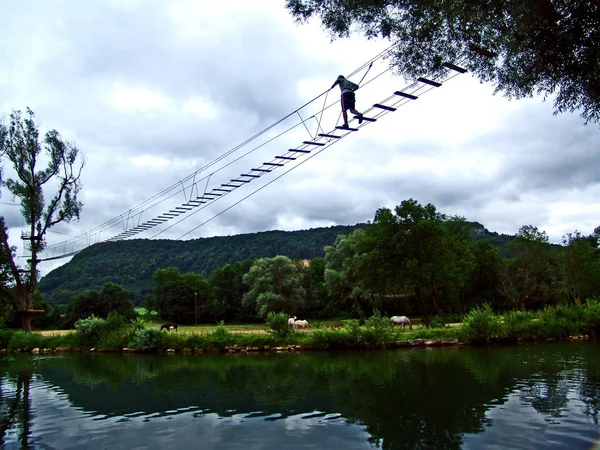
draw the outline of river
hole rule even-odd
[[[404,349],[366,352],[321,352],[209,355],[70,354],[56,355],[9,355],[0,357],[0,440],[3,449],[162,449],[191,448],[214,449],[403,449],[492,449],[496,448],[535,449],[580,449],[599,448],[600,370],[600,345],[596,340],[526,344],[485,348],[469,347]]]

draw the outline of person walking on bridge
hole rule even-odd
[[[358,117],[359,124],[361,124],[363,120],[363,114],[359,112],[355,109],[355,92],[359,87],[358,85],[346,79],[343,75],[339,75],[330,89],[333,89],[337,85],[339,85],[341,92],[341,105],[344,122],[343,128],[349,128],[347,112],[349,110]]]

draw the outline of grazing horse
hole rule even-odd
[[[393,325],[402,325],[404,330],[406,325],[409,325],[409,329],[412,330],[412,324],[408,317],[404,316],[393,316],[391,318]]]
[[[295,320],[294,324],[294,328],[308,328],[308,322],[305,320]]]
[[[175,331],[178,331],[178,325],[176,324],[163,324],[162,326],[161,324],[160,330],[166,329],[168,331],[175,329]]]
[[[296,316],[292,317],[294,318],[289,318],[288,320],[288,324],[290,327],[294,327],[295,319],[296,321]]]

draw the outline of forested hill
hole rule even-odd
[[[110,243],[97,244],[74,256],[70,262],[52,271],[40,280],[39,289],[48,305],[66,304],[71,296],[90,289],[99,291],[106,282],[113,282],[127,289],[134,304],[142,304],[144,294],[151,292],[152,278],[155,270],[171,267],[177,267],[181,273],[194,272],[209,276],[213,270],[226,264],[230,264],[250,258],[271,257],[282,255],[295,259],[311,259],[324,256],[324,247],[333,244],[338,234],[347,234],[361,225],[350,226],[337,226],[296,231],[271,231],[239,235],[205,238],[187,241],[161,240],[132,240]]]
[[[126,289],[132,302],[137,305],[143,304],[144,295],[151,292],[153,274],[158,269],[177,267],[181,273],[194,272],[209,276],[214,269],[250,258],[271,257],[282,255],[295,259],[311,259],[324,256],[324,247],[333,244],[338,234],[347,234],[364,223],[352,226],[337,226],[297,231],[271,231],[230,236],[205,238],[187,241],[159,240],[135,240],[98,244],[89,248],[74,256],[70,262],[52,271],[40,280],[39,289],[48,305],[66,304],[71,296],[90,290],[100,291],[105,283],[114,282]],[[489,232],[480,223],[472,222],[474,239],[486,239],[499,248],[514,237]]]

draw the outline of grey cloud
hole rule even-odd
[[[0,216],[4,217],[5,225],[9,228],[17,228],[26,226],[23,218],[20,213],[20,206],[2,204],[7,202],[3,201],[0,205],[1,211]]]
[[[6,61],[7,75],[0,74],[0,112],[31,106],[43,124],[57,129],[88,155],[88,166],[84,169],[82,199],[85,204],[81,222],[60,226],[55,230],[75,235],[116,217],[198,169],[305,102],[296,91],[298,81],[338,74],[341,58],[328,48],[311,48],[306,43],[314,29],[303,28],[297,33],[287,12],[272,5],[268,15],[261,9],[214,18],[207,13],[197,25],[208,33],[203,38],[184,36],[166,12],[169,3],[153,0],[129,8],[128,3],[102,2],[92,7],[80,1],[12,3],[0,19],[0,59]],[[549,204],[573,190],[581,191],[581,201],[597,202],[589,190],[598,185],[600,136],[596,127],[584,127],[578,115],[551,116],[551,105],[527,102],[507,106],[497,101],[493,104],[512,112],[494,116],[496,129],[481,135],[475,127],[458,150],[444,130],[441,114],[429,122],[429,113],[442,111],[465,117],[458,125],[471,131],[471,118],[488,115],[484,102],[481,111],[461,110],[461,104],[437,103],[433,96],[416,112],[423,115],[418,123],[407,116],[375,124],[382,136],[370,142],[368,132],[361,132],[322,155],[190,233],[186,238],[271,230],[289,222],[303,228],[325,224],[351,224],[371,220],[379,207],[393,207],[408,198],[436,205],[441,212],[480,221],[490,229],[514,233],[522,223],[540,225],[550,220]],[[173,108],[164,110],[117,110],[109,104],[112,89],[117,85],[136,86],[162,93]],[[226,201],[218,202],[161,234],[160,238],[178,238],[261,185],[254,182]],[[212,176],[210,189],[273,157],[291,143],[281,140]],[[192,97],[200,97],[218,112],[214,119],[180,112],[181,104]],[[134,166],[129,162],[139,156],[166,157],[168,166]],[[177,196],[144,213],[144,218],[184,201]],[[353,67],[372,55],[356,55],[342,63]],[[392,163],[410,162],[412,169],[392,171]],[[21,220],[17,210],[9,220],[17,228]],[[361,92],[357,98],[361,109],[369,104]],[[215,171],[219,164],[202,173],[199,178]],[[473,166],[472,170],[459,170],[462,163]],[[439,161],[448,161],[448,168],[440,167]],[[351,171],[352,164],[366,170]]]

